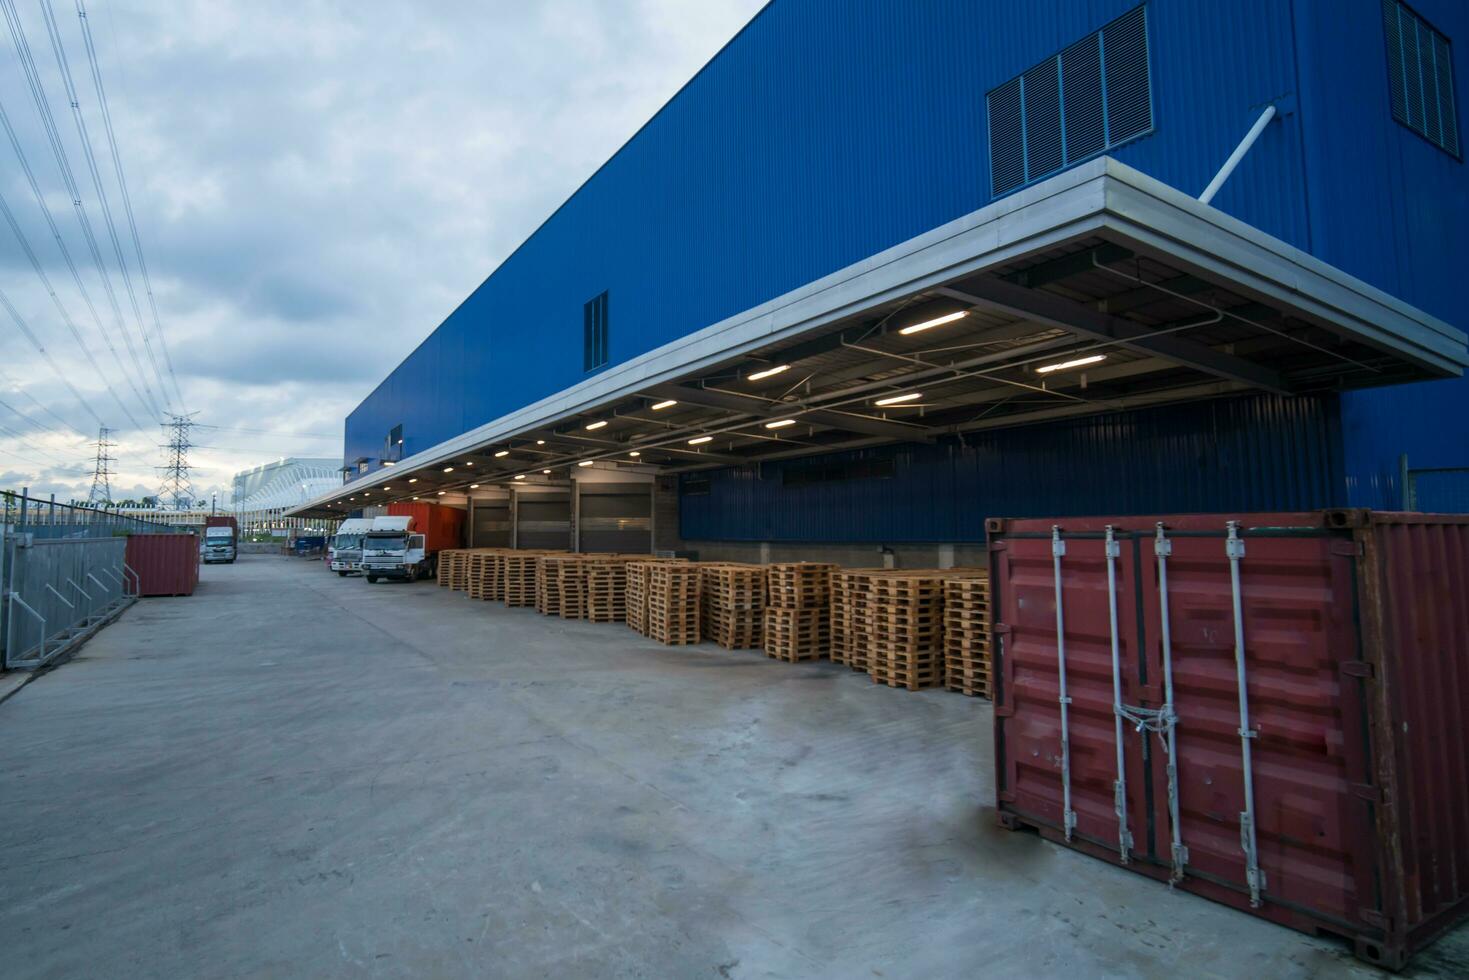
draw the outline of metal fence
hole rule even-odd
[[[0,492],[0,603],[0,666],[7,668],[40,668],[72,649],[137,597],[137,576],[125,562],[126,538],[129,533],[188,533],[185,529],[162,522],[120,514],[106,509],[84,507],[33,498],[25,493]]]

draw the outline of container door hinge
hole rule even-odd
[[[1007,636],[1011,634],[1012,629],[1008,624],[998,623],[1000,624],[995,624],[992,630],[993,635],[1000,636]]]
[[[1010,705],[995,705],[993,712],[994,716],[998,718],[1010,718],[1014,716],[1015,712],[1015,708]]]
[[[1330,553],[1337,556],[1356,557],[1361,557],[1363,553],[1362,544],[1354,540],[1341,539],[1333,541],[1330,547]]]
[[[1356,797],[1372,803],[1379,804],[1383,801],[1381,790],[1376,785],[1365,783],[1355,783],[1350,786],[1351,793]]]
[[[1007,551],[1009,546],[1009,540],[1000,539],[998,540],[991,541],[989,545],[989,551],[994,552]]]
[[[1343,675],[1368,679],[1375,679],[1375,668],[1373,664],[1363,661],[1343,661],[1340,666],[1340,671]]]

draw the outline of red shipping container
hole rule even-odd
[[[1005,827],[1034,829],[1051,839],[1293,928],[1345,937],[1362,959],[1395,969],[1469,911],[1469,517],[1328,510],[1324,513],[997,520],[989,521],[994,628],[997,810]]]
[[[413,532],[425,535],[425,553],[430,555],[442,550],[462,547],[463,531],[466,512],[456,508],[425,502],[401,502],[388,504],[387,516],[409,516],[413,518]]]
[[[144,533],[128,535],[125,553],[125,563],[138,575],[138,595],[143,596],[158,596],[193,595],[199,579],[200,539],[193,533]]]

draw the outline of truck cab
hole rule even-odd
[[[362,570],[369,583],[376,583],[379,578],[392,578],[411,582],[421,578],[434,576],[436,569],[436,554],[428,554],[424,535],[413,531],[413,518],[405,516],[374,517],[372,529],[366,533],[362,542]]]
[[[236,548],[235,529],[230,526],[211,526],[204,529],[203,552],[203,562],[208,563],[234,563],[236,559]]]
[[[373,520],[366,518],[350,518],[342,522],[330,544],[328,557],[330,568],[341,576],[362,572],[363,540],[366,534],[372,530]]]

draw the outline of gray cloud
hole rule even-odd
[[[198,488],[224,487],[233,471],[282,455],[336,455],[343,416],[425,335],[757,11],[762,0],[706,4],[677,0],[557,0],[443,5],[272,0],[242,4],[96,0],[89,13],[167,340],[186,406],[207,423],[279,431],[279,436],[233,433],[196,452]],[[80,299],[6,146],[4,192],[104,373],[144,426],[132,427],[75,346],[7,230],[0,228],[0,283],[92,406],[118,428],[120,485],[155,488],[161,436],[123,379],[134,370],[67,201],[13,53],[0,61],[0,92],[123,365],[120,369]],[[12,326],[0,321],[0,361],[21,386],[73,424],[66,441],[38,432],[0,408],[0,424],[30,431],[24,447],[0,437],[0,450],[77,460],[84,475],[0,454],[0,483],[86,492],[85,443],[96,424]],[[29,7],[21,13],[109,268],[115,265],[39,18]],[[124,243],[127,239],[74,14],[65,0],[53,0]],[[143,341],[116,270],[111,271],[124,321],[146,371]],[[23,409],[18,394],[0,396]]]

